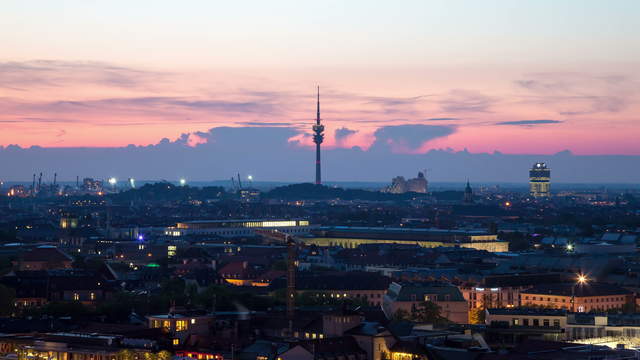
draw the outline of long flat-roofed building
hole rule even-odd
[[[250,220],[244,219],[230,219],[228,220],[202,220],[179,222],[174,226],[165,228],[165,235],[178,237],[189,235],[211,235],[223,237],[254,236],[256,230],[264,229],[275,230],[293,235],[307,235],[313,228],[308,220],[300,219],[254,219]]]
[[[551,308],[564,309],[577,312],[602,311],[606,311],[614,309],[622,309],[625,305],[632,304],[634,300],[634,296],[632,292],[624,288],[615,285],[604,283],[587,283],[583,284],[569,283],[560,283],[556,284],[538,285],[526,290],[520,291],[520,300],[522,306],[538,306]]]
[[[301,239],[307,244],[314,244],[318,246],[341,246],[345,248],[355,248],[363,244],[380,244],[384,243],[397,244],[410,244],[425,247],[451,247],[456,246],[494,252],[508,252],[508,242],[499,240],[497,234],[491,234],[484,230],[462,230],[426,229],[390,228],[366,227],[349,227],[335,226],[333,227],[319,227],[312,232],[314,236]]]

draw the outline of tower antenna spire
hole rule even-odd
[[[317,86],[317,111],[316,124],[312,127],[314,134],[313,141],[316,145],[316,168],[315,185],[322,185],[321,176],[321,159],[320,152],[321,144],[324,138],[324,127],[322,124],[321,126],[320,109],[319,86]]]
[[[317,113],[316,124],[319,125],[320,125],[320,99],[319,90],[319,86],[317,86]]]

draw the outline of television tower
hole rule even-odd
[[[313,140],[316,145],[316,168],[315,185],[322,185],[321,176],[321,165],[320,148],[324,138],[324,133],[323,135],[324,127],[321,123],[320,114],[319,86],[318,85],[317,94],[317,112],[316,123],[312,128],[314,133]]]

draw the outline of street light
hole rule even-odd
[[[579,284],[583,284],[587,282],[588,280],[586,276],[582,274],[581,274],[579,275],[578,276],[577,281]]]
[[[112,186],[112,190],[115,192],[117,181],[118,180],[114,177],[110,177],[108,180],[108,183]]]
[[[181,186],[185,186],[186,184],[186,179],[182,178],[179,180],[179,182]]]
[[[582,274],[578,274],[576,281],[572,286],[571,289],[571,311],[575,313],[575,289],[576,285],[581,285],[581,286],[587,283],[588,279],[586,275]]]

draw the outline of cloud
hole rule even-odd
[[[350,129],[343,127],[335,130],[335,136],[336,140],[342,140],[347,137],[356,133],[358,131]]]
[[[441,100],[439,103],[443,111],[448,113],[469,112],[488,112],[491,106],[496,103],[496,99],[474,91],[457,89],[449,92],[448,96]]]
[[[64,123],[79,123],[82,121],[77,119],[55,118],[49,118],[27,117],[21,117],[23,118],[16,119],[0,120],[0,123]]]
[[[63,100],[44,102],[24,102],[8,99],[0,99],[0,108],[4,108],[6,113],[24,113],[65,114],[76,117],[81,115],[92,116],[98,114],[118,114],[121,119],[137,115],[146,117],[155,116],[157,121],[174,122],[178,119],[189,118],[190,114],[208,116],[217,114],[231,116],[246,114],[271,115],[279,114],[280,110],[277,105],[261,101],[233,100],[210,98],[178,97],[146,97],[109,98],[86,100]],[[29,121],[40,122],[62,122],[61,119],[38,117],[25,117],[25,119],[40,119]],[[210,119],[200,122],[211,123]],[[199,121],[194,120],[188,122],[195,123]],[[77,120],[66,120],[75,122]]]
[[[426,119],[429,121],[453,121],[460,120],[459,118],[449,117],[443,117],[439,118],[432,118]]]
[[[276,126],[276,127],[297,125],[295,123],[285,122],[266,122],[246,121],[242,121],[240,122],[236,122],[236,124],[250,126],[259,126],[272,127]]]
[[[621,74],[597,75],[575,72],[558,73],[539,73],[529,74],[526,79],[516,80],[515,85],[533,95],[525,97],[525,102],[527,102],[554,107],[558,114],[568,116],[601,113],[616,113],[622,111],[628,107],[630,103],[637,101],[638,87],[631,77]]]
[[[418,151],[427,142],[437,138],[447,136],[455,132],[455,127],[449,126],[415,124],[406,124],[408,125],[387,126],[377,129],[374,134],[375,140],[369,151],[390,151],[394,153],[410,153]]]
[[[621,111],[627,107],[627,101],[624,97],[612,96],[585,96],[581,97],[572,97],[566,98],[574,103],[584,104],[581,110],[571,110],[559,111],[559,114],[568,116],[573,115],[578,115],[599,113],[606,112],[615,113]]]
[[[57,171],[60,180],[73,180],[77,175],[104,179],[110,177],[148,179],[177,179],[183,176],[193,180],[227,179],[237,173],[254,175],[258,181],[268,180],[294,182],[313,181],[315,160],[313,147],[297,146],[287,141],[297,133],[297,129],[278,127],[216,127],[207,131],[182,134],[173,140],[164,139],[153,145],[109,148],[53,148],[8,146],[0,148],[0,168],[12,169],[5,180],[27,181],[33,173],[42,171],[49,176]],[[340,181],[378,181],[386,184],[393,176],[413,174],[419,169],[430,167],[429,181],[458,181],[462,190],[462,180],[471,177],[471,182],[514,182],[526,187],[529,167],[538,160],[551,164],[553,178],[555,183],[598,182],[640,183],[640,170],[637,166],[640,156],[579,156],[564,152],[553,155],[476,154],[465,151],[441,150],[401,152],[394,145],[405,143],[410,150],[419,149],[422,143],[452,133],[454,128],[428,125],[385,126],[376,132],[376,145],[368,150],[360,148],[323,148],[323,173],[325,180]],[[601,171],[592,172],[595,167]]]
[[[383,106],[388,107],[401,106],[412,105],[419,102],[428,95],[422,95],[420,96],[408,97],[404,98],[384,97],[365,97],[367,104],[374,104]]]
[[[498,122],[494,124],[497,125],[508,125],[525,126],[529,126],[545,124],[556,124],[561,123],[564,121],[556,120],[552,120],[544,119],[542,120],[526,120],[510,121]]]
[[[132,88],[163,80],[167,73],[147,71],[129,67],[120,66],[104,62],[86,61],[35,60],[19,62],[0,62],[0,87],[17,90],[26,90],[36,86],[61,87],[73,83],[78,83],[86,86],[88,83],[121,88]]]

